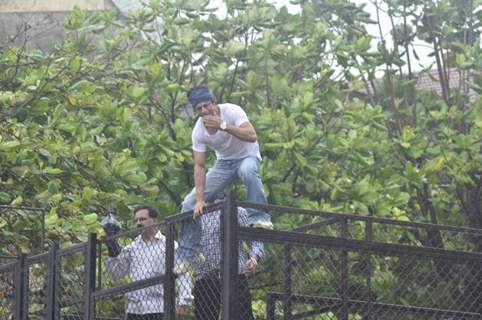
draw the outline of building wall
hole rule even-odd
[[[0,12],[4,13],[7,12],[13,12],[17,13],[22,12],[51,12],[68,11],[72,10],[75,5],[82,9],[89,10],[101,10],[111,8],[111,4],[110,0],[2,0],[0,3]]]
[[[82,9],[89,10],[98,10],[113,9],[114,6],[111,0],[0,0],[0,47],[7,47],[13,44],[17,46],[21,46],[25,45],[28,49],[34,49],[49,50],[65,38],[65,29],[62,22],[68,17],[70,11],[76,6]]]

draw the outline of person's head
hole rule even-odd
[[[139,205],[141,206],[136,206],[134,210],[134,222],[138,228],[147,227],[154,225],[156,222],[158,214],[157,210],[153,207],[149,205]],[[153,232],[155,229],[147,228],[144,233],[145,233],[149,231]]]
[[[201,116],[207,115],[211,115],[215,114],[218,110],[217,111],[216,101],[214,96],[212,92],[207,87],[203,86],[199,86],[191,89],[188,93],[188,99],[192,106],[194,111]]]

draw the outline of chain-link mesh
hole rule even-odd
[[[481,231],[460,228],[441,227],[393,222],[361,220],[351,217],[331,215],[327,218],[289,214],[289,218],[281,214],[274,219],[276,231],[247,228],[237,229],[240,240],[236,252],[229,252],[237,269],[236,286],[229,292],[224,292],[228,279],[222,279],[228,263],[223,260],[223,228],[218,207],[198,218],[202,225],[201,252],[203,258],[175,278],[169,278],[173,270],[166,269],[166,258],[177,268],[177,262],[167,244],[167,238],[177,239],[182,222],[182,218],[168,219],[157,226],[156,237],[142,238],[146,228],[127,231],[97,242],[91,237],[90,243],[46,253],[25,259],[0,259],[0,319],[13,319],[19,302],[14,299],[22,293],[17,284],[21,278],[25,284],[25,312],[28,319],[50,319],[55,311],[55,319],[71,320],[84,318],[89,296],[95,301],[94,319],[145,319],[141,315],[167,313],[166,297],[173,297],[173,304],[178,313],[175,319],[220,319],[228,296],[236,295],[237,314],[228,320],[244,319],[402,320],[417,319],[444,320],[481,319],[482,307],[482,278]],[[241,209],[236,212],[240,227],[247,227],[246,214]],[[22,279],[18,272],[19,261],[26,261]],[[97,250],[96,256],[89,257],[89,245]],[[293,229],[293,220],[299,225]],[[85,264],[92,262],[88,270]]]
[[[252,239],[260,239],[259,234],[266,233],[270,234],[262,238],[266,252],[266,259],[261,262],[256,273],[249,278],[255,319],[331,319],[335,320],[372,319],[406,320],[411,319],[482,319],[482,255],[478,253],[471,254],[480,239],[477,232],[473,234],[466,230],[437,230],[419,226],[414,227],[378,224],[367,228],[367,222],[350,223],[348,219],[329,219],[310,225],[302,222],[294,233],[283,227],[283,215],[274,220],[286,231],[255,231]],[[411,234],[411,241],[405,241],[403,237]],[[242,239],[251,239],[245,233]],[[376,238],[376,242],[364,240]],[[398,235],[392,233],[398,229]]]
[[[96,317],[139,319],[144,319],[149,316],[149,319],[159,319],[166,311],[165,300],[167,276],[166,271],[166,256],[168,252],[166,233],[166,225],[162,223],[151,227],[128,231],[109,238],[103,242],[98,253],[97,263],[101,262],[97,282],[98,286],[97,292],[106,292],[113,289],[118,291],[109,293],[96,301]],[[174,289],[175,307],[177,312],[182,312],[186,315],[185,320],[189,316],[192,300],[192,273],[181,273],[176,277]],[[173,242],[175,248],[178,242]]]
[[[4,257],[0,259],[0,319],[11,319],[14,312],[15,287],[14,283],[15,279],[15,269],[17,261],[16,257]]]
[[[201,223],[202,230],[201,235],[201,253],[203,258],[194,271],[195,284],[193,292],[194,300],[194,314],[196,319],[207,320],[218,319],[222,302],[222,264],[221,215],[221,208],[214,208],[213,211],[205,213],[199,218]],[[256,272],[257,265],[265,256],[264,248],[261,242],[240,242],[238,249],[238,278],[237,293],[239,297],[239,313],[240,319],[254,319],[251,302],[251,294],[249,287],[248,278]],[[240,208],[237,213],[238,223],[242,226],[248,226],[248,217],[245,209]]]
[[[55,274],[57,286],[55,292],[58,310],[56,313],[63,319],[80,319],[83,314],[82,308],[84,303],[85,283],[85,245],[81,246],[77,246],[77,249],[70,252],[57,252],[56,270]]]
[[[48,280],[47,281],[48,273],[47,260],[44,254],[42,259],[36,259],[28,258],[26,267],[27,273],[27,303],[28,309],[26,310],[28,319],[36,320],[45,319],[47,290]]]
[[[264,242],[268,257],[261,265],[258,272],[249,279],[256,319],[301,319],[446,319],[480,319],[482,260],[477,261],[461,258],[456,260],[415,255],[408,252],[404,255],[378,254],[368,253],[361,250],[350,250],[323,248],[314,248],[297,245]],[[271,318],[267,313],[271,308]]]

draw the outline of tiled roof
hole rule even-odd
[[[447,75],[449,82],[449,88],[452,90],[461,90],[462,93],[469,93],[469,101],[474,101],[478,95],[474,90],[470,89],[470,88],[466,82],[464,86],[462,86],[463,82],[461,80],[465,77],[471,78],[471,74],[466,71],[461,71],[455,68],[452,68],[447,70]],[[425,90],[434,91],[441,95],[442,95],[442,90],[440,82],[440,78],[437,69],[434,69],[416,74],[417,81],[416,85],[417,89],[421,90]]]
[[[464,77],[468,77],[469,82],[472,77],[471,73],[467,71],[461,71],[455,68],[448,69],[447,76],[449,80],[449,87],[452,94],[454,90],[459,90],[463,93],[468,93],[470,102],[472,102],[480,95],[472,89],[471,89],[467,82],[460,82]],[[416,88],[419,90],[433,91],[442,96],[442,90],[437,69],[430,70],[417,73],[413,76],[416,80]],[[368,99],[370,94],[372,94],[371,89],[369,93],[364,85],[359,81],[357,82],[352,82],[347,85],[348,88],[359,88],[350,93],[350,97],[356,97],[360,99]],[[380,83],[383,80],[379,78],[376,82]]]

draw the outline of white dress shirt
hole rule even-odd
[[[150,241],[146,242],[141,235],[135,238],[133,242],[122,249],[121,253],[116,257],[107,257],[106,264],[106,269],[115,281],[129,275],[132,281],[136,281],[161,275],[165,273],[165,254],[166,240],[164,235],[159,231]],[[125,312],[135,314],[164,313],[163,285],[161,284],[129,292],[125,294]],[[187,305],[192,298],[191,291],[191,279],[185,274],[178,276],[176,281],[177,291],[179,294],[177,301],[177,305]],[[177,242],[175,242],[175,249],[177,249]]]

